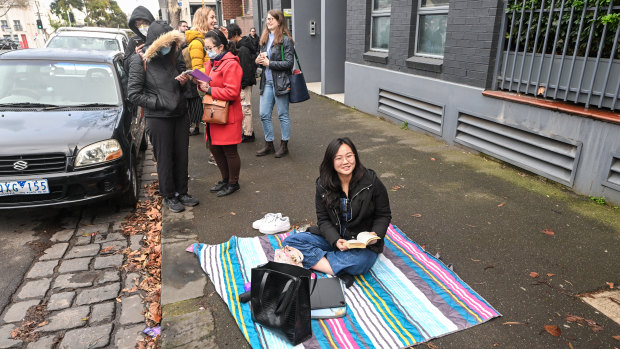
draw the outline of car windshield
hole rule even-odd
[[[112,67],[105,64],[23,60],[19,61],[4,60],[0,62],[0,106],[14,104],[26,104],[30,103],[45,104],[56,106],[74,106],[86,104],[95,104],[118,105],[120,101],[118,85],[113,73]]]
[[[118,41],[114,39],[94,37],[72,36],[56,36],[48,43],[47,47],[52,48],[78,49],[108,51],[120,51],[120,47]]]

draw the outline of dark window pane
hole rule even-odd
[[[386,17],[373,17],[372,30],[372,39],[371,48],[376,49],[388,49],[389,38],[390,24],[390,17],[384,16]]]
[[[427,7],[444,6],[449,5],[449,0],[421,0],[421,7]]]
[[[417,53],[443,56],[446,33],[447,15],[420,15]]]
[[[391,8],[391,0],[374,0],[373,3],[373,11],[377,11],[390,10]]]

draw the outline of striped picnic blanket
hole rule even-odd
[[[397,227],[390,225],[386,235],[384,251],[369,272],[355,277],[355,284],[346,290],[347,316],[337,319],[312,320],[313,337],[300,345],[310,348],[404,348],[480,324],[501,315],[447,267],[405,236]],[[283,248],[282,241],[295,231],[283,234],[246,238],[233,237],[228,241],[218,245],[194,244],[193,251],[199,258],[202,268],[209,276],[219,294],[227,305],[242,333],[253,348],[283,348],[292,346],[284,338],[252,321],[249,303],[240,303],[237,296],[244,292],[244,284],[250,281],[252,268],[273,259],[275,249]]]

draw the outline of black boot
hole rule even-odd
[[[276,152],[275,151],[273,141],[267,141],[264,147],[258,151],[256,152],[256,156],[262,156]]]
[[[351,275],[345,272],[341,272],[336,275],[339,279],[343,281],[346,287],[346,288],[350,288],[353,285],[354,281],[354,277]]]
[[[280,147],[276,153],[275,154],[275,158],[280,158],[288,154],[288,146],[287,148],[288,141],[282,140],[280,146]]]

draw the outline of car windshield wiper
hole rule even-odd
[[[0,104],[0,107],[8,107],[27,108],[38,108],[55,107],[59,107],[58,105],[41,103],[21,102],[23,103],[4,103]]]
[[[88,103],[84,104],[80,104],[67,106],[66,107],[78,108],[95,107],[115,107],[118,105],[114,104],[95,103]]]

